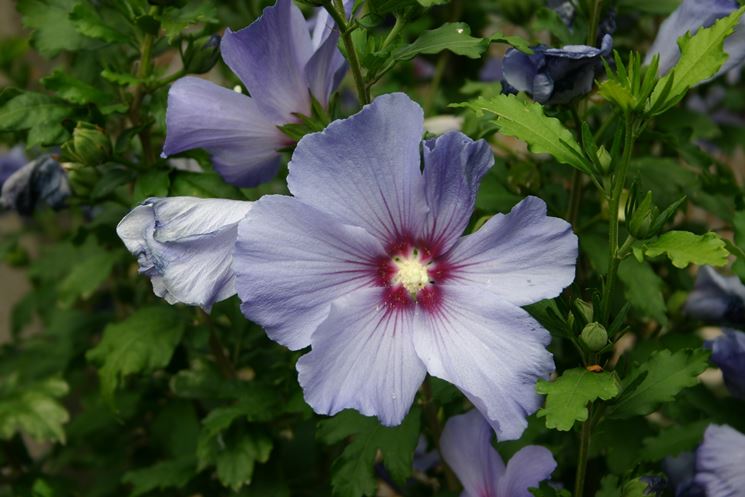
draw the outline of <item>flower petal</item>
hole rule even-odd
[[[538,487],[541,482],[548,479],[558,465],[551,452],[544,447],[531,445],[524,447],[512,456],[507,465],[506,471],[499,483],[499,495],[513,497],[531,497],[534,495],[527,489]]]
[[[340,52],[337,47],[339,33],[335,31],[330,33],[320,46],[311,57],[305,68],[305,74],[311,94],[316,98],[323,107],[327,107],[329,98],[331,94],[338,86],[341,82],[346,71],[347,67],[346,61]]]
[[[485,296],[479,287],[467,288],[441,285],[442,299],[437,312],[420,312],[415,326],[414,341],[416,352],[425,364],[429,373],[453,383],[467,396],[489,421],[500,440],[515,439],[519,437],[527,425],[526,417],[539,407],[541,399],[535,392],[536,379],[546,377],[554,368],[552,356],[545,348],[551,337],[524,309]]]
[[[705,432],[704,441],[698,449],[696,465],[697,473],[694,480],[705,488],[707,497],[743,497],[745,490],[745,440],[745,435],[726,425],[710,425]]]
[[[440,439],[440,449],[444,459],[457,475],[467,496],[497,496],[497,485],[499,480],[505,472],[505,466],[500,456],[491,444],[492,430],[489,424],[477,410],[473,410],[465,414],[451,417],[446,423]]]
[[[473,210],[480,181],[484,174],[494,164],[494,157],[489,144],[483,140],[474,141],[459,132],[450,132],[436,139],[425,142],[423,150],[424,162],[424,180],[425,196],[429,209],[421,236],[443,252],[447,251],[458,239],[467,225]]]
[[[186,77],[177,81],[169,90],[166,119],[167,134],[163,152],[164,156],[195,148],[203,148],[211,153],[217,171],[230,183],[244,187],[255,186],[274,177],[279,167],[279,154],[275,151],[283,146],[283,135],[259,110],[254,99],[219,86],[205,80],[193,77]]]
[[[246,28],[234,32],[229,29],[225,32],[221,45],[221,51],[224,61],[246,86],[249,92],[263,112],[275,123],[284,124],[296,121],[292,113],[310,114],[310,101],[304,69],[313,52],[309,30],[301,11],[289,0],[277,0],[276,4],[266,8],[258,19]]]
[[[506,82],[517,91],[528,92],[532,93],[534,81],[539,69],[544,64],[543,47],[536,47],[533,54],[529,55],[512,48],[506,52],[502,66],[502,70],[503,76]]]
[[[171,303],[181,302],[191,305],[197,305],[209,310],[214,303],[225,299],[235,294],[234,276],[231,269],[233,247],[237,234],[237,224],[251,208],[253,203],[220,199],[203,199],[190,197],[149,198],[123,218],[117,227],[117,233],[129,251],[138,258],[141,272],[151,278],[155,294]]]
[[[381,304],[383,288],[365,288],[353,292],[335,301],[326,320],[319,325],[312,337],[312,351],[299,359],[297,365],[299,383],[303,388],[306,401],[317,413],[331,415],[347,408],[354,408],[364,415],[377,417],[383,425],[391,426],[400,424],[409,410],[426,373],[424,366],[415,353],[412,341],[413,313],[402,310],[391,310]]]
[[[380,96],[352,117],[331,123],[324,132],[307,135],[298,143],[289,167],[288,186],[293,195],[305,203],[330,214],[346,223],[362,227],[377,238],[389,242],[401,235],[414,234],[424,214],[422,196],[423,181],[420,172],[420,144],[423,131],[423,113],[421,108],[404,94],[396,93]]]
[[[291,197],[281,196],[263,196],[254,206],[250,214],[240,223],[235,253],[234,267],[237,277],[237,288],[245,316],[263,326],[270,338],[294,350],[309,346],[312,332],[326,317],[332,302],[339,297],[368,284],[374,279],[376,266],[372,261],[385,254],[379,242],[361,228],[345,225],[332,217]]]
[[[711,361],[721,369],[726,386],[733,396],[743,399],[745,399],[745,333],[736,330],[728,329],[724,329],[724,334],[711,341],[706,342],[705,346],[712,350]]]
[[[453,273],[458,285],[468,286],[519,306],[525,305],[556,296],[574,280],[576,259],[578,250],[577,239],[568,223],[561,219],[546,216],[546,204],[538,197],[528,197],[516,205],[508,215],[498,214],[493,217],[476,233],[463,237],[453,248],[449,256],[449,262],[453,267]]]
[[[71,192],[66,172],[59,163],[49,155],[45,154],[24,165],[8,176],[0,188],[0,206],[15,209],[20,215],[31,215],[35,209],[44,204],[56,209],[63,207]]]
[[[11,176],[16,171],[29,162],[26,156],[23,145],[15,145],[10,151],[0,155],[0,189],[7,178]]]
[[[729,323],[735,325],[745,325],[745,287],[737,276],[726,277],[718,273],[711,266],[702,266],[698,272],[694,289],[689,295],[686,301],[685,308],[685,313],[704,322],[715,323]]]

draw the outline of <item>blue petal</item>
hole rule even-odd
[[[23,146],[19,144],[6,153],[0,156],[0,188],[1,188],[6,179],[16,171],[29,162],[25,154]]]
[[[234,276],[231,267],[233,249],[237,235],[237,223],[251,210],[252,202],[186,197],[150,198],[134,209],[122,219],[117,228],[117,233],[129,251],[138,258],[141,272],[151,278],[155,294],[171,303],[179,302],[199,306],[209,310],[213,304],[235,294]]]
[[[311,57],[305,68],[305,74],[311,94],[316,98],[323,107],[327,107],[329,98],[331,94],[339,85],[347,69],[347,64],[337,47],[339,33],[335,31],[328,35],[321,45]]]
[[[722,371],[725,383],[732,395],[745,400],[745,333],[735,330],[724,330],[724,334],[712,341],[706,343],[706,346],[712,350],[712,362],[718,366]]]
[[[745,444],[745,435],[726,425],[710,425],[705,432],[704,441],[697,451],[697,473],[694,480],[705,488],[707,497],[742,497],[745,493]]]
[[[522,497],[530,497],[534,496],[528,489],[540,486],[540,482],[547,480],[556,468],[557,464],[551,452],[545,447],[530,445],[524,447],[514,454],[508,463],[505,473],[499,483],[499,496]]]
[[[166,119],[167,133],[163,151],[165,156],[196,148],[203,148],[211,153],[216,170],[230,183],[245,187],[255,186],[274,177],[279,167],[280,156],[276,150],[284,146],[286,138],[258,107],[255,99],[218,86],[208,81],[193,77],[185,77],[173,84],[169,91]]]
[[[745,324],[745,287],[736,276],[728,277],[722,276],[709,266],[704,266],[699,269],[694,289],[689,295],[685,305],[685,312],[689,315],[702,321],[717,324],[726,324],[741,325]]]
[[[31,215],[35,209],[44,204],[56,209],[63,207],[67,198],[71,192],[66,172],[59,163],[49,155],[43,155],[25,165],[10,175],[2,185],[0,203],[3,207],[14,209],[23,215]]]

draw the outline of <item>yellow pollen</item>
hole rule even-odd
[[[407,292],[414,298],[419,291],[425,287],[430,282],[427,265],[423,264],[419,256],[418,251],[414,250],[411,256],[405,257],[398,256],[393,258],[393,262],[397,270],[392,280],[393,283],[402,285]]]

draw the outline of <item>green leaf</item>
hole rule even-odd
[[[83,1],[77,3],[69,15],[69,19],[73,22],[75,29],[82,34],[91,38],[98,39],[110,43],[127,43],[129,39],[128,35],[113,28],[112,26],[121,25],[124,23],[116,23],[106,22],[100,13],[88,1]]]
[[[60,301],[63,306],[69,306],[75,302],[79,297],[85,299],[89,298],[109,277],[115,263],[121,255],[121,251],[109,251],[99,248],[97,252],[90,256],[80,259],[79,263],[75,264],[70,272],[58,286]]]
[[[184,487],[195,475],[196,471],[196,461],[194,456],[190,455],[186,455],[179,458],[159,462],[149,467],[129,471],[125,473],[122,479],[123,483],[130,483],[133,487],[130,497],[137,497],[156,490],[164,490]]]
[[[144,82],[146,81],[128,73],[121,73],[112,71],[108,69],[101,70],[101,76],[108,81],[117,85],[124,86],[133,86]]]
[[[218,24],[219,20],[217,13],[217,9],[214,3],[195,0],[191,0],[186,5],[179,7],[167,7],[164,11],[161,17],[161,24],[169,43],[173,43],[182,33],[187,26],[197,23],[214,24]]]
[[[116,112],[124,113],[128,108],[127,104],[120,103],[111,103],[116,97],[76,78],[61,70],[55,70],[52,74],[46,77],[41,80],[42,84],[48,89],[55,92],[61,98],[69,102],[80,105],[93,104],[99,107],[99,108],[104,115]]]
[[[682,231],[668,231],[655,240],[644,244],[644,252],[647,257],[653,258],[666,253],[674,266],[681,269],[686,267],[690,264],[720,266],[727,264],[728,252],[724,241],[716,233],[710,232],[703,235],[696,235],[690,232]]]
[[[135,182],[133,194],[133,202],[137,204],[150,197],[164,197],[168,195],[170,183],[170,171],[163,169],[154,169],[139,176]]]
[[[352,439],[333,465],[331,482],[335,496],[349,496],[374,495],[376,490],[376,480],[373,470],[377,452],[382,452],[384,464],[395,481],[402,482],[411,474],[414,449],[417,443],[419,435],[420,413],[418,409],[412,409],[399,427],[382,427],[375,418],[363,416],[352,410],[343,411],[332,418],[319,422],[317,436],[330,445],[352,437]]]
[[[639,263],[636,259],[629,257],[621,262],[618,271],[619,278],[624,284],[624,295],[631,306],[643,315],[654,319],[661,324],[667,323],[666,306],[662,291],[665,283],[654,271],[649,263]]]
[[[116,389],[126,377],[136,373],[149,373],[168,365],[174,350],[181,338],[185,327],[182,315],[176,308],[161,306],[141,308],[124,321],[110,324],[105,328],[101,342],[86,354],[88,360],[100,365],[99,374],[104,395],[111,400]]]
[[[616,418],[623,418],[639,415],[646,415],[654,411],[659,404],[672,401],[679,392],[685,388],[698,384],[698,375],[704,371],[708,365],[709,351],[701,349],[682,349],[673,353],[667,349],[653,352],[646,362],[633,368],[629,375],[624,378],[622,394],[606,409],[607,417]]]
[[[725,62],[728,56],[723,47],[725,41],[733,32],[745,10],[745,6],[727,16],[720,19],[710,27],[699,29],[693,37],[688,32],[678,40],[681,56],[672,70],[658,81],[650,98],[649,110],[655,115],[665,111],[677,103],[691,87],[716,75],[720,68]]]
[[[262,463],[267,461],[273,447],[273,442],[264,432],[243,431],[238,434],[231,434],[231,436],[213,435],[206,433],[201,434],[197,449],[198,467],[199,471],[211,465],[216,465],[218,479],[222,484],[235,490],[239,490],[242,486],[250,483],[256,462]]]
[[[33,92],[23,92],[0,107],[0,130],[14,131],[21,130],[30,130],[25,144],[28,148],[38,145],[52,145],[59,144],[70,135],[61,125],[62,121],[71,114],[72,110],[68,103],[55,97]]]
[[[571,493],[565,489],[559,489],[555,488],[552,484],[546,481],[542,481],[538,487],[531,487],[528,489],[533,496],[538,497],[571,497]]]
[[[488,99],[481,97],[473,101],[453,105],[459,107],[467,107],[481,115],[484,111],[493,113],[497,115],[496,123],[499,127],[502,134],[516,137],[526,142],[533,153],[550,153],[557,161],[571,166],[586,173],[591,174],[590,166],[586,158],[582,155],[582,149],[570,131],[557,119],[546,116],[543,111],[543,107],[539,103],[523,100],[514,95],[499,95]]]
[[[73,51],[86,47],[89,41],[78,33],[68,15],[77,0],[17,0],[16,7],[21,16],[24,26],[33,30],[32,43],[41,54],[49,57],[53,57],[63,50]]]
[[[205,173],[201,173],[185,171],[176,171],[172,174],[173,178],[171,185],[170,196],[195,196],[205,198],[234,198],[241,199],[243,197],[239,190],[233,186],[226,183],[218,174],[209,172]]]
[[[449,50],[456,54],[475,59],[479,58],[488,46],[489,40],[471,36],[470,27],[464,23],[446,23],[438,28],[425,32],[416,39],[412,44],[398,49],[393,52],[392,57],[397,60],[409,60],[420,54],[436,54],[444,50]]]
[[[442,5],[447,3],[451,0],[417,0],[417,1],[421,6],[426,7],[431,7],[437,5]]]
[[[18,432],[24,432],[38,441],[54,441],[65,442],[65,433],[62,425],[70,419],[67,412],[57,399],[64,396],[68,393],[68,384],[59,378],[50,378],[37,382],[24,384],[19,382],[16,375],[5,379],[0,378],[0,439],[10,439]]]
[[[659,461],[669,456],[674,456],[686,451],[693,450],[702,440],[704,431],[711,421],[709,420],[703,420],[686,425],[676,426],[663,430],[653,437],[648,437],[643,440],[643,447],[638,455],[640,459],[653,462]]]
[[[616,376],[607,372],[595,373],[582,368],[574,368],[566,371],[553,381],[539,380],[536,387],[538,393],[547,395],[545,406],[538,411],[537,416],[546,418],[546,427],[563,431],[569,431],[576,421],[586,421],[588,416],[587,404],[597,399],[608,400],[620,393]]]

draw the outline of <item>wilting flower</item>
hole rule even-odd
[[[6,153],[0,156],[0,189],[4,182],[15,172],[29,162],[26,156],[22,145],[17,145]]]
[[[745,324],[745,287],[737,276],[728,277],[722,276],[709,266],[702,266],[698,272],[694,289],[689,295],[685,305],[685,311],[688,315],[705,322],[716,324],[726,324],[741,325]]]
[[[244,84],[251,96],[244,95],[195,77],[186,77],[177,81],[170,89],[166,116],[167,134],[163,152],[164,156],[195,148],[203,148],[210,152],[216,169],[228,182],[241,186],[253,186],[271,179],[279,169],[279,150],[292,143],[277,126],[298,122],[297,114],[311,115],[313,98],[326,107],[330,95],[340,82],[346,68],[345,62],[337,47],[338,33],[319,22],[312,36],[300,10],[289,0],[277,0],[275,5],[265,9],[262,16],[249,26],[236,32],[227,29],[220,44],[222,58]]]
[[[45,204],[55,209],[62,207],[70,193],[70,189],[66,172],[58,162],[49,155],[43,155],[24,165],[8,176],[2,184],[2,192],[0,196],[0,203],[3,207],[13,209],[24,215],[31,215],[38,206]]]
[[[203,199],[191,197],[149,198],[123,218],[117,227],[117,233],[129,251],[137,257],[141,273],[151,278],[154,293],[172,303],[178,302],[200,306],[209,310],[213,304],[235,294],[234,276],[231,269],[233,247],[237,236],[237,224],[251,208],[252,202],[217,199]]]
[[[740,398],[745,399],[745,333],[736,330],[726,329],[723,335],[711,341],[705,343],[706,347],[712,350],[711,360],[721,369],[724,379],[725,384],[732,395]]]
[[[677,40],[687,32],[693,35],[701,28],[709,27],[719,19],[727,16],[740,7],[735,0],[684,0],[677,9],[661,24],[656,37],[646,56],[645,63],[649,64],[655,54],[659,54],[658,74],[664,75],[676,64],[680,56]],[[724,49],[729,56],[717,74],[722,74],[741,65],[745,58],[745,28],[741,25],[736,28],[734,33],[725,40]]]
[[[612,37],[607,33],[602,39],[600,48],[583,45],[568,45],[561,48],[551,48],[541,45],[532,48],[534,53],[529,55],[514,49],[507,50],[502,65],[505,91],[523,91],[531,95],[533,99],[540,103],[555,104],[566,103],[591,91],[593,83],[602,68],[601,59],[609,55],[612,48]]]
[[[528,488],[538,487],[541,481],[548,479],[558,465],[549,450],[540,446],[527,446],[515,453],[506,466],[497,452],[491,445],[492,432],[488,423],[477,411],[473,410],[468,413],[450,418],[445,425],[440,441],[440,446],[443,457],[459,478],[464,488],[461,497],[533,497]]]
[[[535,381],[553,370],[552,356],[545,348],[551,337],[521,306],[558,295],[573,280],[578,241],[565,221],[547,216],[543,200],[527,197],[507,215],[496,215],[476,233],[461,238],[471,216],[480,179],[494,162],[488,144],[455,132],[422,143],[423,110],[402,93],[381,96],[353,117],[330,124],[325,131],[301,138],[290,163],[288,186],[294,197],[268,195],[257,201],[249,214],[239,225],[234,262],[236,285],[244,314],[264,327],[270,338],[294,350],[313,347],[296,365],[307,402],[319,413],[331,414],[352,407],[367,415],[375,415],[386,425],[400,424],[427,372],[455,384],[486,415],[501,438],[517,438],[526,427],[526,416],[538,408],[540,401],[534,390]]]
[[[696,452],[696,472],[695,481],[704,488],[707,497],[742,497],[745,493],[745,441],[745,435],[726,425],[710,425],[706,430],[703,442]]]

